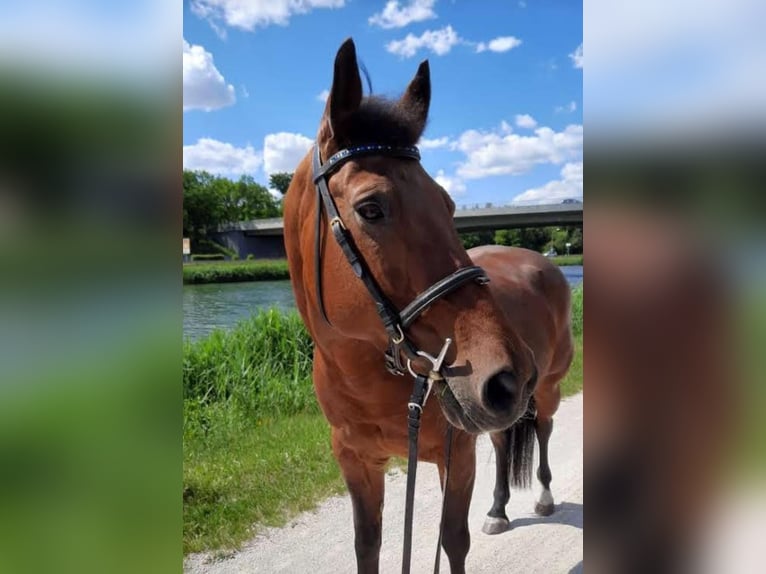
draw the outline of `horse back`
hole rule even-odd
[[[571,291],[567,281],[560,269],[539,253],[527,249],[492,245],[470,249],[468,253],[474,263],[485,269],[491,279],[490,286],[495,297],[509,322],[520,337],[534,352],[540,378],[566,372],[571,361],[573,349],[571,334]]]

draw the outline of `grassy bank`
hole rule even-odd
[[[247,260],[245,261],[197,262],[183,265],[183,284],[216,283],[290,279],[286,260]]]
[[[326,496],[343,491],[345,487],[330,449],[329,428],[316,403],[311,382],[311,342],[297,314],[272,310],[258,314],[228,332],[217,331],[197,342],[185,342],[183,367],[184,405],[183,541],[185,553],[213,549],[224,550],[234,548],[254,534],[253,526],[280,525],[296,513],[312,508]],[[577,352],[570,372],[562,383],[563,394],[570,395],[582,389],[582,287],[573,291],[573,322]]]
[[[583,257],[582,253],[577,255],[562,255],[550,257],[550,261],[557,265],[561,266],[578,265],[583,265]]]

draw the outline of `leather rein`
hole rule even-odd
[[[420,153],[416,146],[396,146],[373,144],[357,146],[341,150],[322,163],[318,144],[314,144],[313,156],[313,181],[317,191],[315,254],[315,286],[319,310],[324,320],[330,324],[323,301],[322,291],[321,236],[323,208],[326,212],[332,234],[357,277],[363,282],[375,304],[376,310],[389,337],[388,348],[384,355],[386,368],[394,375],[405,375],[407,371],[414,377],[414,385],[408,406],[408,430],[409,444],[404,543],[402,567],[403,574],[410,572],[414,494],[418,452],[418,438],[422,411],[434,382],[444,380],[441,372],[442,364],[452,340],[447,339],[436,358],[418,349],[407,336],[407,328],[433,303],[471,281],[484,285],[490,281],[482,267],[470,266],[461,268],[431,285],[402,310],[398,312],[382,291],[358,250],[338,211],[328,187],[329,177],[350,159],[368,156],[385,156],[420,161]],[[438,573],[452,438],[452,426],[448,425],[445,449],[445,468],[442,509],[434,572]],[[428,375],[419,374],[412,370],[412,361],[420,357],[432,362]],[[406,365],[402,358],[403,354],[406,358]]]

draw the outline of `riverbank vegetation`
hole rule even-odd
[[[549,258],[551,262],[559,266],[583,266],[583,254],[578,255],[564,255],[552,256]]]
[[[284,280],[289,279],[287,260],[246,260],[244,261],[207,261],[203,263],[199,262],[183,265],[183,283],[188,284],[217,283],[276,280]]]
[[[312,508],[325,497],[346,489],[331,451],[329,428],[316,402],[311,379],[312,343],[297,313],[271,310],[258,313],[229,331],[217,331],[197,342],[185,341],[183,356],[184,427],[183,514],[183,552],[233,549],[255,534],[254,528],[281,524],[297,513]],[[577,351],[572,367],[562,385],[564,394],[573,394],[582,389],[582,290],[581,286],[573,291],[573,324]]]

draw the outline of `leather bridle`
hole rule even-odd
[[[407,337],[407,330],[418,317],[435,302],[471,280],[483,285],[490,281],[482,267],[470,266],[461,268],[438,281],[421,293],[399,313],[382,291],[355,245],[352,237],[342,220],[328,188],[329,177],[345,163],[351,159],[367,156],[387,156],[405,159],[420,160],[420,154],[417,147],[370,144],[343,149],[332,156],[322,165],[318,144],[314,146],[313,159],[313,180],[318,194],[315,245],[315,287],[320,312],[326,323],[330,323],[325,310],[322,293],[321,236],[322,210],[326,210],[333,235],[349,263],[355,275],[363,282],[375,304],[376,310],[388,335],[389,346],[385,356],[386,367],[392,374],[405,375],[408,369],[402,359],[402,352],[411,362],[423,355]]]
[[[315,287],[319,310],[324,320],[330,324],[324,305],[322,291],[321,239],[322,209],[326,210],[333,235],[356,276],[363,282],[373,300],[389,339],[388,349],[385,353],[386,368],[393,374],[402,375],[409,371],[415,379],[412,394],[408,403],[408,427],[409,447],[402,573],[409,574],[410,568],[415,481],[418,455],[418,438],[422,411],[434,382],[442,380],[441,367],[451,341],[448,338],[436,358],[418,349],[407,336],[407,330],[418,317],[435,302],[472,280],[482,285],[490,281],[482,267],[470,266],[460,268],[427,288],[401,311],[397,311],[382,291],[355,245],[352,236],[343,222],[328,188],[329,177],[346,162],[354,158],[369,156],[386,156],[409,160],[421,160],[416,146],[395,146],[375,144],[363,145],[344,149],[334,154],[323,164],[321,160],[319,145],[315,144],[313,154],[313,181],[317,190],[315,253]],[[453,426],[449,424],[446,439],[442,510],[434,571],[438,573],[447,489]],[[411,362],[420,357],[431,361],[431,369],[427,375],[415,373]],[[406,358],[406,366],[402,359],[402,353]]]

